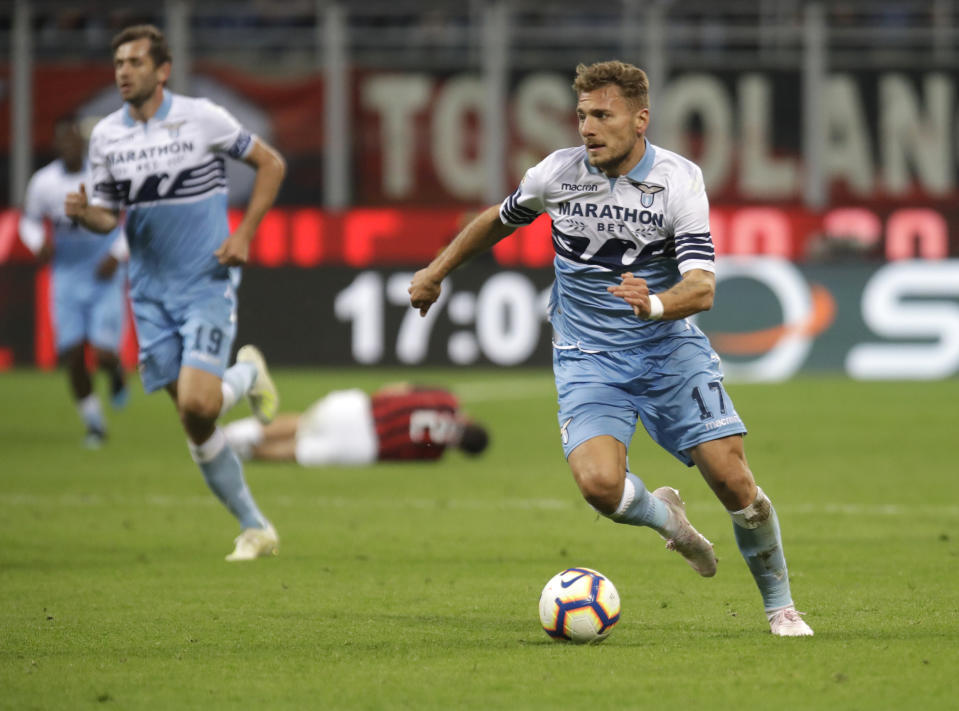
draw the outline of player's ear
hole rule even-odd
[[[171,72],[172,67],[171,63],[169,61],[161,63],[157,70],[160,83],[165,87],[168,83]]]
[[[648,108],[642,108],[636,112],[634,116],[635,128],[637,135],[643,135],[648,128],[650,112]]]

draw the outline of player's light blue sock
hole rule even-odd
[[[666,525],[669,517],[669,511],[666,505],[648,491],[641,479],[627,470],[623,496],[617,509],[608,517],[617,522],[640,526],[649,526],[660,532]]]
[[[258,508],[244,479],[242,465],[238,457],[229,446],[222,429],[217,428],[208,441],[200,445],[187,442],[192,456],[199,466],[209,487],[239,521],[243,528],[265,528],[268,522]]]
[[[740,511],[730,512],[734,525],[734,533],[739,548],[760,590],[766,610],[781,608],[792,603],[787,566],[784,555],[778,518],[769,498],[759,488],[756,500],[748,507]]]
[[[95,430],[102,433],[106,431],[106,424],[103,416],[101,403],[96,393],[92,393],[76,403],[81,416],[88,430]]]
[[[247,394],[254,384],[257,375],[256,366],[248,361],[235,364],[226,370],[223,376],[221,387],[223,398],[220,413],[220,417],[234,406],[243,396]]]

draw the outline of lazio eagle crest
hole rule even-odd
[[[160,125],[167,130],[171,140],[179,137],[180,130],[181,126],[187,122],[186,120],[182,120],[178,121],[167,121]]]
[[[642,193],[640,198],[642,207],[649,209],[653,204],[655,196],[656,194],[665,190],[665,186],[650,183],[630,181],[632,185],[638,189]]]

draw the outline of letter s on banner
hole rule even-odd
[[[860,344],[851,349],[846,359],[846,372],[856,379],[935,379],[951,376],[959,370],[959,298],[959,260],[932,262],[915,260],[892,263],[878,270],[867,284],[862,297],[862,313],[864,322],[877,334],[889,338],[926,340],[935,339],[933,343],[882,343]]]

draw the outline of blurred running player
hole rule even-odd
[[[712,307],[715,291],[714,252],[709,229],[708,204],[701,170],[685,158],[648,142],[644,136],[650,120],[647,77],[642,69],[617,61],[578,66],[574,85],[582,146],[556,151],[527,171],[518,189],[501,204],[490,207],[469,224],[435,260],[414,275],[410,288],[411,304],[425,314],[439,296],[443,279],[459,265],[545,212],[551,217],[556,273],[549,310],[554,333],[554,371],[559,401],[559,424],[564,454],[584,498],[599,512],[617,522],[654,528],[702,577],[715,575],[717,562],[711,543],[689,523],[679,492],[667,486],[651,492],[629,467],[626,452],[639,420],[653,439],[687,466],[695,465],[729,513],[739,548],[759,588],[771,632],[779,636],[813,635],[794,607],[777,516],[768,497],[757,486],[744,456],[743,439],[746,430],[725,389],[718,357],[703,334],[687,317]]]
[[[91,134],[89,153],[93,188],[89,199],[84,185],[66,198],[66,214],[94,231],[107,232],[115,228],[121,210],[125,210],[130,256],[131,299],[140,348],[139,369],[146,392],[165,388],[173,399],[188,438],[188,446],[208,485],[243,527],[227,560],[249,560],[278,551],[276,530],[258,508],[245,482],[242,465],[217,426],[218,417],[246,394],[257,417],[267,422],[277,413],[277,396],[261,353],[250,345],[239,350],[236,365],[227,368],[236,331],[237,286],[258,224],[274,202],[285,172],[285,162],[272,147],[246,130],[226,110],[208,100],[177,95],[164,89],[171,70],[170,52],[163,34],[153,25],[137,25],[121,31],[112,41],[115,78],[124,106],[98,123]],[[226,157],[247,162],[256,172],[254,188],[243,219],[231,234],[227,221]]]
[[[86,430],[84,445],[92,449],[99,448],[107,437],[107,423],[86,362],[86,345],[92,348],[96,367],[106,373],[110,382],[111,403],[114,409],[123,409],[128,399],[124,372],[119,356],[125,318],[125,300],[127,243],[119,226],[106,236],[89,231],[64,215],[64,202],[67,195],[89,180],[88,165],[84,159],[85,143],[77,119],[70,117],[55,122],[54,143],[57,159],[36,172],[28,184],[19,229],[21,239],[42,263],[52,262],[51,305],[58,359],[67,370],[71,391]],[[51,239],[47,238],[45,219],[53,225]]]
[[[236,452],[243,458],[277,461],[295,461],[305,467],[367,465],[377,461],[414,460],[438,460],[449,447],[455,447],[470,455],[477,455],[486,449],[489,438],[486,429],[463,413],[456,397],[446,389],[397,384],[384,387],[370,395],[358,389],[332,391],[302,413],[282,413],[271,424],[264,426],[254,418],[247,418],[225,425],[226,437]]]

